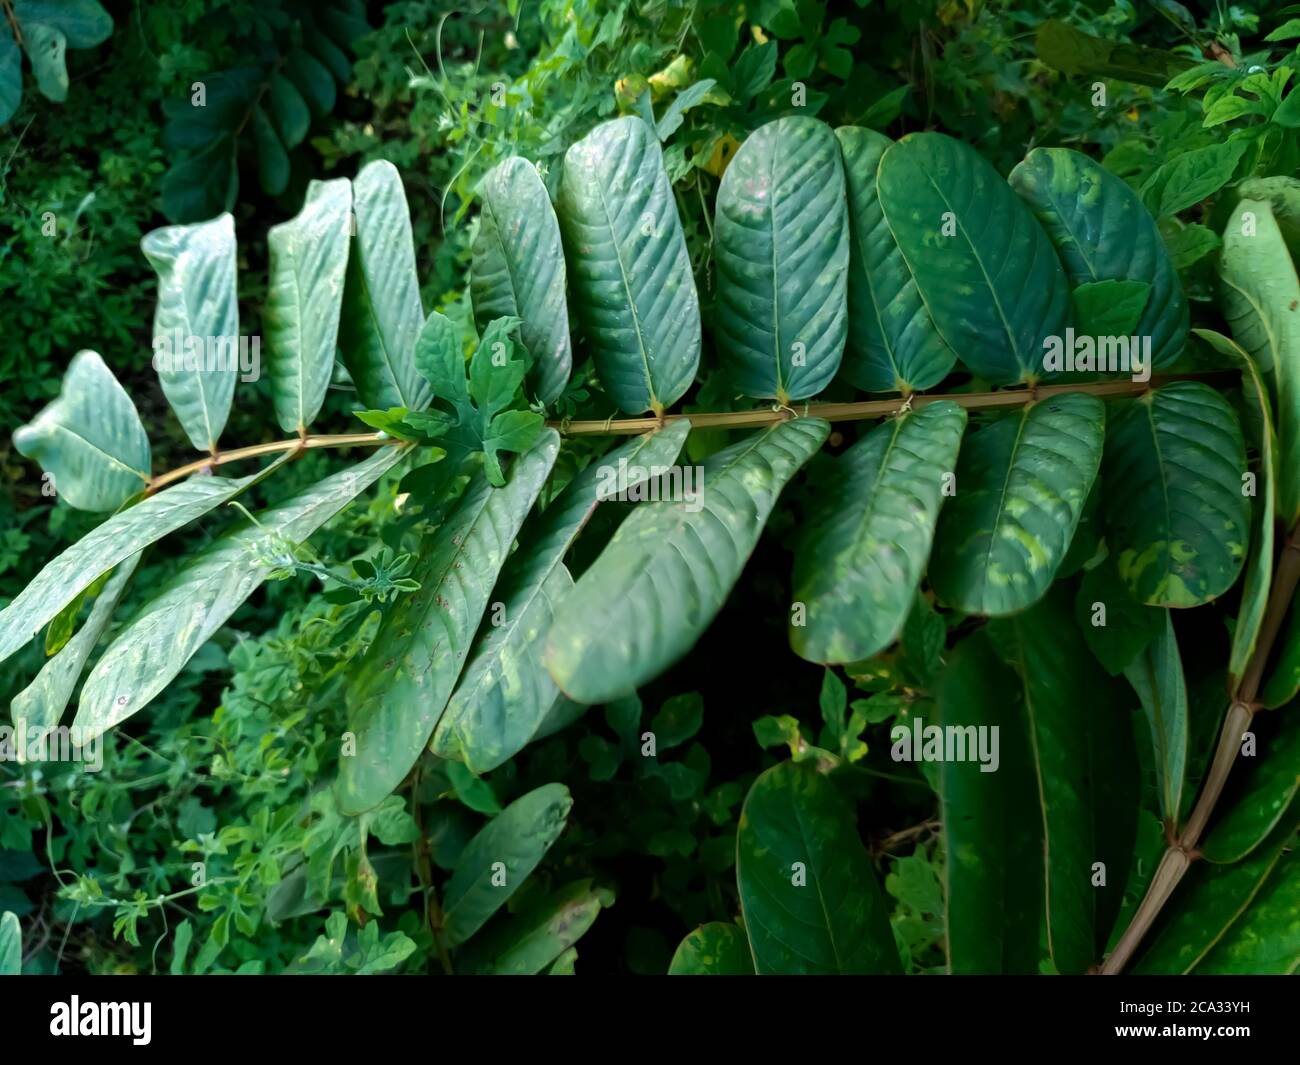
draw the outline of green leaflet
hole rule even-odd
[[[554,783],[537,788],[511,803],[471,839],[457,859],[443,897],[444,928],[448,944],[453,947],[468,940],[511,896],[535,868],[564,829],[573,802],[565,785]]]
[[[1042,868],[1041,821],[1032,763],[1027,748],[1020,704],[1024,692],[1016,674],[999,660],[985,631],[979,629],[954,649],[937,685],[938,725],[945,729],[996,728],[999,739],[998,771],[983,773],[979,760],[945,760],[937,767],[947,861],[944,866],[949,969],[953,974],[1033,973],[1037,970],[1043,880],[1032,871]]]
[[[1300,784],[1300,719],[1290,707],[1286,712],[1257,716],[1251,727],[1259,739],[1255,758],[1242,758],[1228,784],[1228,792],[1220,801],[1212,827],[1200,844],[1200,852],[1206,860],[1216,863],[1234,863],[1246,857],[1273,831],[1291,806]],[[1242,788],[1234,793],[1237,773],[1245,777]]]
[[[1107,435],[1103,473],[1107,541],[1128,587],[1144,603],[1172,607],[1193,607],[1225,593],[1235,581],[1245,559],[1250,520],[1249,499],[1243,493],[1243,475],[1246,471],[1244,442],[1235,414],[1225,401],[1204,383],[1175,382],[1112,409]]]
[[[48,563],[0,614],[0,662],[21,648],[98,577],[146,547],[238,495],[261,475],[237,479],[197,476],[147,498],[113,516]]]
[[[403,407],[414,411],[427,404],[431,390],[415,369],[412,352],[425,319],[420,296],[410,218],[401,179],[395,167],[385,160],[366,164],[352,183],[355,234],[348,261],[339,342],[344,362],[366,407],[380,409]]]
[[[604,122],[567,150],[557,202],[575,314],[591,344],[600,383],[620,409],[629,414],[669,408],[694,382],[701,342],[698,296],[676,206],[657,137],[641,118],[629,116]]]
[[[1163,626],[1154,639],[1124,672],[1139,697],[1151,732],[1161,813],[1168,822],[1176,823],[1179,815],[1188,757],[1188,700],[1182,665],[1171,615],[1166,609]]]
[[[953,367],[957,356],[938,331],[903,255],[886,222],[878,197],[876,180],[879,159],[893,142],[881,133],[858,127],[841,127],[835,131],[842,153],[849,205],[850,255],[847,288],[848,320],[847,343],[840,374],[856,387],[869,391],[920,391],[937,385]]]
[[[14,446],[20,453],[39,462],[50,478],[55,493],[76,509],[102,512],[114,509],[145,487],[150,478],[151,457],[148,439],[133,402],[97,353],[87,350],[78,353],[69,364],[58,397],[40,411],[34,419],[13,433]]]
[[[16,727],[21,721],[29,727],[51,727],[58,724],[88,659],[105,631],[142,555],[137,552],[121,563],[97,597],[85,622],[72,638],[55,654],[48,659],[30,685],[14,697],[10,705],[10,715]],[[25,750],[19,747],[19,757],[21,761]]]
[[[486,626],[482,627],[456,689],[434,733],[430,748],[442,757],[460,759],[475,773],[484,773],[502,764],[535,738],[562,696],[544,667],[541,657],[557,603],[574,584],[561,561],[602,497],[609,498],[649,479],[653,467],[668,467],[674,462],[690,430],[688,419],[669,422],[663,430],[637,438],[609,452],[584,469],[545,510],[523,527],[520,546],[503,570]],[[493,618],[500,605],[501,623]]]
[[[795,554],[794,601],[805,606],[806,618],[792,617],[789,631],[792,647],[800,656],[815,662],[838,663],[860,661],[877,653],[896,639],[911,609],[915,590],[925,569],[940,508],[944,475],[953,473],[966,419],[966,411],[951,401],[939,401],[878,426],[835,460],[834,473],[819,488],[819,503],[806,521],[804,534]]]
[[[839,367],[847,334],[846,288],[849,265],[849,231],[843,165],[838,144],[830,128],[814,118],[786,117],[763,125],[748,136],[725,171],[717,193],[714,229],[714,254],[717,270],[717,306],[714,322],[718,345],[731,379],[743,394],[786,402],[812,398],[829,384]]]
[[[668,971],[669,975],[754,975],[754,963],[745,929],[736,923],[712,922],[701,926],[690,933],[681,941],[674,954]]]
[[[1196,974],[1293,975],[1300,965],[1300,853],[1292,848],[1282,854],[1246,910],[1218,941],[1196,967]]]
[[[1276,442],[1268,389],[1260,372],[1252,357],[1230,339],[1210,330],[1196,329],[1196,335],[1241,366],[1246,397],[1258,414],[1260,438],[1253,441],[1260,456],[1260,478],[1262,482],[1255,494],[1260,501],[1256,509],[1252,530],[1250,557],[1247,561],[1240,609],[1233,632],[1229,669],[1229,687],[1234,691],[1253,655],[1262,623],[1273,575],[1276,486]]]
[[[1231,180],[1249,144],[1245,139],[1236,139],[1189,150],[1176,155],[1164,163],[1147,178],[1140,191],[1141,198],[1151,213],[1159,217],[1166,217],[1185,210],[1218,191]]]
[[[1235,955],[1249,963],[1251,955],[1279,952],[1289,955],[1276,971],[1292,971],[1300,958],[1295,916],[1295,852],[1284,849],[1293,845],[1298,820],[1293,810],[1245,860],[1228,866],[1197,861],[1188,872],[1170,916],[1131,971],[1139,975],[1166,975],[1212,971],[1200,965],[1213,959],[1213,971],[1224,971]],[[1279,899],[1268,890],[1270,882],[1286,884]],[[1270,907],[1255,912],[1253,902],[1270,899]],[[1238,971],[1261,973],[1265,969],[1244,967]],[[1285,880],[1273,881],[1274,873],[1282,870]],[[1215,948],[1224,945],[1224,954]]]
[[[522,523],[551,470],[559,448],[558,434],[547,428],[536,444],[514,463],[508,484],[494,489],[481,474],[474,477],[452,511],[420,547],[420,561],[412,576],[422,587],[402,598],[388,610],[365,656],[351,669],[347,694],[350,730],[355,736],[355,752],[341,759],[338,783],[339,806],[348,815],[373,808],[400,784],[430,739],[468,655],[470,643],[487,606],[493,586]]]
[[[1108,555],[1102,562],[1084,574],[1076,597],[1075,612],[1077,623],[1092,653],[1111,677],[1121,675],[1165,627],[1165,611],[1137,602],[1121,580],[1112,557]]]
[[[264,556],[280,549],[281,542],[301,543],[400,460],[407,450],[388,446],[365,461],[326,478],[258,516],[258,526],[243,521],[191,558],[158,592],[141,607],[104,652],[83,685],[74,725],[87,730],[89,736],[101,734],[142,709],[171,682],[188,661],[267,577],[270,567]]]
[[[1260,373],[1272,371],[1278,411],[1277,500],[1278,518],[1289,529],[1300,519],[1300,282],[1280,228],[1267,201],[1242,200],[1225,229],[1219,266],[1224,314],[1238,343],[1252,356]]]
[[[888,226],[900,248],[940,334],[971,370],[994,384],[1011,384],[1042,379],[1045,339],[1064,336],[1071,309],[1066,277],[1048,239],[1028,208],[986,161],[967,145],[938,133],[910,134],[883,153],[877,177],[880,201]]]
[[[594,923],[601,909],[612,905],[614,898],[612,891],[593,887],[591,880],[579,880],[543,898],[472,939],[456,956],[457,971],[461,973],[492,975],[536,975],[571,948]]]
[[[1188,306],[1177,274],[1155,221],[1128,184],[1083,153],[1063,148],[1035,148],[1012,172],[1008,180],[1014,190],[1028,203],[1058,252],[1072,287],[1105,280],[1142,282],[1152,286],[1136,328],[1124,332],[1150,337],[1152,364],[1159,370],[1175,361],[1185,345],[1189,318]]]
[[[853,809],[833,784],[811,762],[797,763],[786,761],[760,774],[746,797],[737,832],[737,881],[744,920],[757,974],[897,974],[902,972],[883,894],[857,832]]]
[[[304,432],[319,412],[333,373],[350,238],[352,186],[345,178],[331,181],[310,183],[303,208],[293,220],[271,228],[268,234],[270,261],[265,320],[268,350],[267,364],[277,420],[287,433]]]
[[[163,227],[144,235],[140,247],[158,276],[158,296],[153,325],[154,364],[164,393],[195,449],[213,453],[228,416],[240,368],[238,308],[236,290],[236,240],[232,216],[226,212],[210,222]]]
[[[22,951],[22,938],[20,922],[14,913],[7,911],[0,915],[0,976],[17,976],[21,973]]]
[[[955,496],[941,511],[929,573],[931,583],[940,600],[966,612],[996,616],[1013,613],[1037,601],[1046,592],[1067,553],[1100,464],[1106,411],[1099,399],[1071,392],[1032,404],[971,434],[961,449],[955,480]]]
[[[573,578],[562,563],[547,565],[530,556],[522,559],[509,581],[504,576],[493,594],[498,597],[491,606],[490,617],[495,617],[479,635],[457,687],[430,741],[430,749],[442,757],[461,760],[477,775],[492,770],[523,749],[561,694],[542,664],[541,657],[557,605],[573,586]]]
[[[516,317],[521,320],[521,338],[533,361],[528,374],[530,390],[546,406],[561,396],[571,374],[572,356],[565,288],[566,277],[559,225],[548,194],[532,162],[512,156],[491,169],[478,188],[482,203],[478,235],[474,243],[470,285],[475,318],[481,331],[495,318]]]
[[[545,653],[545,664],[561,690],[580,703],[604,703],[631,693],[686,654],[720,609],[756,544],[781,489],[824,442],[830,426],[820,419],[800,418],[779,423],[709,457],[695,472],[697,480],[690,498],[641,504],[630,515],[558,608]]]
[[[1071,638],[1072,603],[1068,589],[1058,584],[1041,602],[1011,618],[989,623],[989,638],[1019,675],[1032,771],[1035,775],[1043,842],[1038,864],[1041,870],[1048,953],[1060,973],[1082,973],[1097,960],[1119,908],[1136,837],[1140,788],[1139,769],[1131,741],[1127,689],[1103,675]],[[1104,865],[1106,886],[1094,884],[1096,862]]]

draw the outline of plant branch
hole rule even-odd
[[[1183,379],[1213,380],[1216,376],[1231,377],[1229,372],[1207,374],[1186,373],[1154,376],[1147,382],[1119,381],[1048,385],[991,392],[923,395],[914,393],[910,397],[843,403],[809,403],[796,408],[777,406],[759,410],[668,414],[657,417],[577,421],[560,420],[547,423],[564,435],[635,435],[655,430],[667,422],[687,418],[695,428],[747,428],[774,424],[797,417],[816,417],[835,422],[867,420],[888,417],[945,399],[968,409],[993,409],[1017,407],[1060,394],[1080,392],[1100,397],[1136,396],[1162,384]],[[149,495],[185,477],[225,464],[270,454],[333,447],[399,445],[407,442],[378,432],[349,434],[303,436],[220,452],[156,476],[147,483]]]
[[[297,450],[353,446],[398,445],[406,442],[377,432],[297,437],[286,440],[274,441],[218,453],[169,471],[149,480],[147,491],[151,494],[174,482],[196,473],[208,471],[217,466],[265,455]]]
[[[993,392],[940,394],[913,394],[907,399],[898,398],[844,403],[809,403],[791,407],[775,406],[766,409],[730,412],[691,413],[615,420],[557,421],[549,423],[566,435],[634,435],[659,428],[665,422],[687,418],[694,427],[703,429],[724,427],[741,428],[773,424],[796,417],[817,417],[833,422],[867,420],[891,416],[938,401],[951,401],[967,409],[988,409],[1020,406],[1055,395],[1079,392],[1101,397],[1137,396],[1167,382],[1185,379],[1203,379],[1213,375],[1189,373],[1153,376],[1148,382],[1116,381],[1070,384],[1040,385],[1032,389],[1018,388]]]
[[[1256,646],[1233,696],[1203,788],[1183,830],[1169,845],[1141,903],[1113,951],[1100,968],[1102,975],[1115,975],[1123,969],[1193,861],[1199,856],[1196,846],[1222,793],[1226,781],[1240,751],[1242,738],[1260,705],[1255,701],[1262,676],[1283,621],[1300,583],[1300,527],[1299,523],[1290,533],[1281,550]]]

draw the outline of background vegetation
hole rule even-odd
[[[1272,77],[1294,42],[1264,40],[1289,18],[1284,5],[1063,0],[876,0],[828,5],[811,0],[659,0],[346,3],[106,0],[112,35],[68,54],[66,99],[51,100],[35,67],[0,137],[0,337],[0,606],[43,564],[92,526],[95,518],[42,498],[39,471],[11,449],[7,434],[57,394],[66,361],[82,347],[103,352],[148,421],[158,470],[188,461],[191,452],[149,365],[155,278],[138,247],[145,231],[231,209],[240,235],[242,332],[257,334],[264,306],[267,228],[296,213],[308,180],[351,175],[372,159],[392,160],[406,184],[425,305],[466,323],[476,185],[493,164],[514,153],[533,159],[551,186],[564,151],[602,119],[650,106],[660,123],[677,106],[665,156],[706,316],[715,285],[710,229],[719,178],[740,140],[789,108],[796,82],[807,86],[806,114],[898,135],[936,128],[968,142],[1005,174],[1036,144],[1071,146],[1094,156],[1153,202],[1192,301],[1210,301],[1210,265],[1234,180],[1294,172],[1297,138]],[[318,579],[302,573],[264,585],[144,714],[109,735],[103,772],[0,764],[0,907],[23,920],[26,972],[421,971],[439,966],[416,904],[422,861],[447,870],[485,817],[533,787],[563,779],[575,811],[527,892],[590,877],[606,907],[581,945],[580,972],[662,973],[685,932],[736,913],[735,834],[741,801],[758,773],[800,747],[829,748],[851,761],[863,837],[888,892],[893,928],[910,972],[940,971],[945,963],[941,840],[930,783],[889,760],[888,727],[901,716],[925,713],[940,660],[962,621],[921,603],[896,649],[863,671],[828,671],[790,655],[786,627],[791,552],[804,502],[778,512],[719,620],[689,657],[634,698],[596,710],[482,778],[442,762],[364,823],[329,810],[320,797],[345,726],[338,684],[362,638],[316,622],[331,610]],[[1099,39],[1153,48],[1180,58],[1172,69],[1129,79],[1107,76],[1104,102],[1093,98],[1097,70],[1065,74],[1039,54],[1038,31],[1054,18]],[[400,553],[410,542],[395,477],[312,539],[317,556],[341,566],[382,544]],[[1225,660],[1224,616],[1205,610],[1179,624],[1193,714],[1217,715]],[[1183,202],[1169,166],[1236,137],[1235,158]],[[227,437],[248,444],[272,438],[265,382],[240,394]],[[688,410],[739,406],[708,348]],[[564,409],[586,419],[615,413],[580,362]],[[308,453],[276,481],[277,498],[341,465],[338,455]],[[318,431],[355,432],[353,396],[342,381],[330,394]],[[41,668],[36,644],[7,663],[0,690],[5,705]],[[133,587],[151,588],[176,567],[165,546],[145,558]],[[199,81],[217,104],[200,129],[179,109]],[[1221,61],[1221,77],[1167,89],[1167,79],[1206,61]],[[287,78],[308,106],[297,126],[275,108]],[[660,737],[657,763],[634,756],[643,723]],[[1156,820],[1142,824],[1142,852],[1153,862],[1164,843]],[[721,432],[691,437],[694,458],[727,442]],[[343,953],[328,947],[345,920],[357,932]],[[226,519],[212,514],[187,535],[210,538]],[[191,889],[193,862],[206,863],[207,887]],[[1202,765],[1214,738],[1214,723],[1200,731]],[[826,398],[851,398],[842,382]]]

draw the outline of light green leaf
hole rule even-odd
[[[1106,442],[1103,475],[1107,542],[1129,589],[1145,604],[1175,607],[1193,607],[1223,594],[1234,584],[1245,559],[1250,519],[1249,499],[1243,493],[1243,475],[1246,471],[1244,441],[1234,412],[1214,390],[1199,382],[1186,381],[1168,384],[1135,400],[1112,408]]]
[[[1059,253],[1078,302],[1078,287],[1099,282],[1129,282],[1149,285],[1149,296],[1139,297],[1134,289],[1123,303],[1127,313],[1136,302],[1137,318],[1132,328],[1117,320],[1097,335],[1150,337],[1151,364],[1160,369],[1175,361],[1185,345],[1189,313],[1182,286],[1155,221],[1128,184],[1082,153],[1062,148],[1035,148],[1010,174],[1010,185],[1028,203]],[[1120,317],[1116,290],[1111,291],[1113,317]]]
[[[944,729],[998,729],[1000,763],[996,772],[983,772],[979,760],[944,760],[938,766],[943,828],[947,858],[944,868],[949,971],[955,974],[1035,973],[1037,967],[1044,878],[1036,874],[1043,864],[1041,813],[1022,717],[1023,688],[1014,672],[998,660],[985,630],[978,630],[957,646],[939,679],[937,690],[938,725]],[[896,751],[905,736],[901,731],[894,736]],[[910,730],[910,721],[895,727]]]
[[[1165,243],[1175,270],[1185,270],[1219,248],[1222,241],[1213,231],[1198,223],[1190,223],[1176,228],[1172,233],[1165,234]]]
[[[1253,358],[1260,373],[1272,371],[1278,411],[1277,499],[1278,517],[1288,529],[1300,518],[1300,281],[1280,229],[1267,201],[1243,199],[1224,231],[1220,269],[1224,314],[1237,341]]]
[[[457,971],[462,973],[504,975],[533,975],[539,973],[572,947],[594,923],[601,909],[612,905],[614,898],[610,890],[592,887],[592,880],[582,880],[570,884],[535,902],[520,912],[476,937],[456,955]]]
[[[58,652],[48,659],[30,685],[14,697],[10,705],[10,715],[16,727],[21,722],[30,727],[48,728],[58,724],[88,659],[105,631],[141,557],[138,552],[121,563],[95,599],[89,616],[77,632]],[[24,749],[19,748],[19,759],[23,757]]]
[[[469,841],[455,863],[443,897],[444,928],[448,944],[453,947],[468,940],[514,893],[539,863],[563,830],[573,802],[567,788],[562,784],[552,783],[533,790],[510,804]]]
[[[355,735],[355,753],[341,759],[338,786],[340,808],[353,815],[376,805],[400,784],[431,738],[465,662],[497,577],[522,523],[553,466],[559,447],[558,434],[548,428],[533,448],[514,463],[508,484],[494,489],[481,474],[474,477],[448,517],[421,543],[420,562],[411,575],[421,587],[390,607],[364,657],[351,668],[347,693],[350,731]]]
[[[21,927],[17,917],[14,913],[6,911],[0,917],[0,976],[16,976],[21,973],[22,951],[22,938]]]
[[[58,496],[77,509],[102,512],[112,510],[143,489],[150,480],[151,455],[148,438],[131,399],[97,353],[83,350],[73,358],[65,375],[59,397],[42,409],[33,420],[14,432],[14,447],[22,454],[39,462],[51,479],[50,484]]]
[[[153,326],[154,363],[165,395],[195,449],[216,452],[218,439],[227,420],[239,371],[239,322],[236,289],[236,240],[232,216],[226,213],[209,222],[165,227],[146,234],[140,246],[159,278],[158,294]]]
[[[23,646],[100,576],[158,540],[231,499],[263,475],[231,480],[200,475],[144,499],[110,518],[50,561],[0,614],[0,662]]]
[[[88,737],[98,735],[138,712],[161,692],[263,581],[271,570],[266,555],[305,540],[407,454],[403,447],[386,447],[362,463],[334,474],[257,516],[258,525],[243,521],[191,558],[151,599],[144,603],[102,655],[83,686],[74,725],[86,730]]]
[[[889,229],[898,243],[939,332],[970,370],[995,384],[1011,384],[1043,378],[1044,339],[1063,336],[1069,317],[1069,293],[1065,275],[1046,235],[1024,203],[1015,195],[989,163],[969,146],[936,132],[907,135],[882,155],[878,175],[879,197]]]
[[[1151,286],[1144,281],[1103,280],[1084,283],[1073,289],[1071,295],[1078,332],[1095,338],[1114,337],[1129,337],[1139,324],[1151,293]]]
[[[1175,823],[1179,815],[1188,757],[1188,700],[1182,665],[1171,615],[1166,609],[1163,628],[1125,671],[1125,676],[1138,694],[1151,732],[1161,813],[1168,822]]]
[[[1189,208],[1217,192],[1233,178],[1236,168],[1248,145],[1245,139],[1225,141],[1178,154],[1155,170],[1141,187],[1141,198],[1148,210],[1158,217],[1172,215]]]
[[[965,410],[950,401],[939,401],[880,425],[837,458],[828,480],[820,485],[820,503],[805,521],[803,537],[795,552],[794,601],[805,608],[802,618],[791,612],[790,641],[797,654],[811,661],[831,663],[855,662],[873,656],[896,639],[912,607],[915,591],[927,563],[942,500],[944,476],[953,472],[966,420]]]
[[[699,305],[690,260],[659,144],[654,132],[640,117],[628,116],[603,123],[568,149],[557,200],[575,315],[590,343],[601,384],[620,409],[629,414],[670,408],[693,383],[701,349]]]
[[[69,82],[65,56],[67,45],[66,37],[60,30],[43,22],[34,21],[29,18],[23,24],[25,49],[39,90],[45,97],[56,102],[63,102],[66,98]]]
[[[470,285],[475,318],[481,331],[494,319],[510,316],[521,319],[521,339],[532,359],[528,377],[530,389],[540,402],[549,406],[562,394],[571,374],[572,356],[565,288],[566,275],[559,225],[548,194],[533,164],[521,158],[512,156],[490,170],[478,189],[482,204],[478,234],[474,243]]]
[[[666,669],[688,651],[717,614],[756,545],[779,492],[825,440],[830,426],[820,419],[797,418],[760,432],[710,457],[694,474],[704,480],[686,497],[684,477],[682,498],[639,505],[558,608],[545,653],[546,666],[562,691],[581,703],[604,703],[628,694]]]
[[[654,468],[666,469],[674,462],[690,430],[689,420],[670,421],[661,431],[636,438],[595,460],[574,478],[548,507],[524,527],[518,549],[503,570],[486,623],[480,631],[456,689],[436,729],[430,748],[442,757],[463,760],[475,773],[484,773],[502,764],[533,740],[558,702],[565,700],[544,668],[541,657],[558,601],[574,584],[561,561],[600,501],[645,483]],[[501,622],[495,621],[499,603]]]
[[[761,126],[746,139],[724,173],[717,195],[714,228],[714,256],[717,272],[716,339],[731,380],[743,394],[786,402],[811,398],[828,386],[840,366],[847,334],[847,281],[849,266],[849,229],[843,165],[839,145],[830,127],[813,118],[785,117]]]
[[[887,224],[878,198],[876,178],[880,157],[893,142],[882,134],[858,127],[841,127],[835,131],[841,147],[849,201],[850,257],[847,290],[849,335],[840,374],[849,382],[867,391],[920,391],[937,385],[955,365],[956,355],[936,327],[904,257]]]
[[[761,774],[751,788],[743,806],[737,834],[737,881],[745,927],[749,936],[756,972],[761,975],[897,974],[902,972],[884,897],[858,835],[852,807],[835,787],[812,763],[783,762]]]
[[[349,248],[351,217],[351,183],[344,179],[310,183],[303,208],[294,219],[271,228],[268,234],[270,266],[265,313],[267,364],[277,419],[282,429],[290,433],[304,432],[320,411],[333,373]]]
[[[734,923],[710,922],[699,927],[687,935],[678,946],[669,966],[668,975],[754,975],[754,963],[744,928]]]
[[[1291,806],[1300,786],[1300,717],[1290,708],[1284,712],[1260,717],[1252,728],[1258,739],[1255,758],[1241,758],[1230,779],[1229,797],[1221,801],[1212,826],[1200,845],[1200,853],[1207,861],[1223,864],[1237,863],[1250,854],[1272,833]],[[1241,790],[1233,793],[1231,785],[1237,784],[1237,773],[1245,777]]]
[[[384,409],[401,406],[415,411],[428,404],[430,389],[415,369],[413,349],[425,319],[416,271],[414,244],[408,207],[400,176],[392,163],[380,160],[364,166],[352,184],[355,233],[349,255],[339,339],[343,360],[366,407]]]
[[[955,496],[941,511],[928,575],[940,600],[966,612],[998,616],[1013,613],[1037,601],[1046,591],[1067,553],[1102,457],[1105,414],[1103,403],[1091,396],[1071,392],[1034,403],[971,434],[962,447],[956,473]]]

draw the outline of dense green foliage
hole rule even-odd
[[[1292,607],[1300,498],[1300,180],[1300,22],[1276,4],[884,0],[829,6],[811,0],[438,3],[69,3],[70,28],[5,2],[26,59],[0,45],[0,202],[12,222],[0,245],[0,471],[0,643],[8,729],[72,725],[103,766],[7,751],[0,763],[0,972],[1078,973],[1103,964],[1148,972],[1292,972],[1300,961],[1295,850],[1300,617]],[[1124,368],[1052,363],[1052,345],[1148,338],[1148,361]],[[258,338],[260,365],[186,361],[191,340]],[[1149,894],[1158,862],[1192,862],[1168,898]],[[68,72],[36,48],[56,31],[75,52]],[[1218,802],[1217,746],[1241,755]]]

